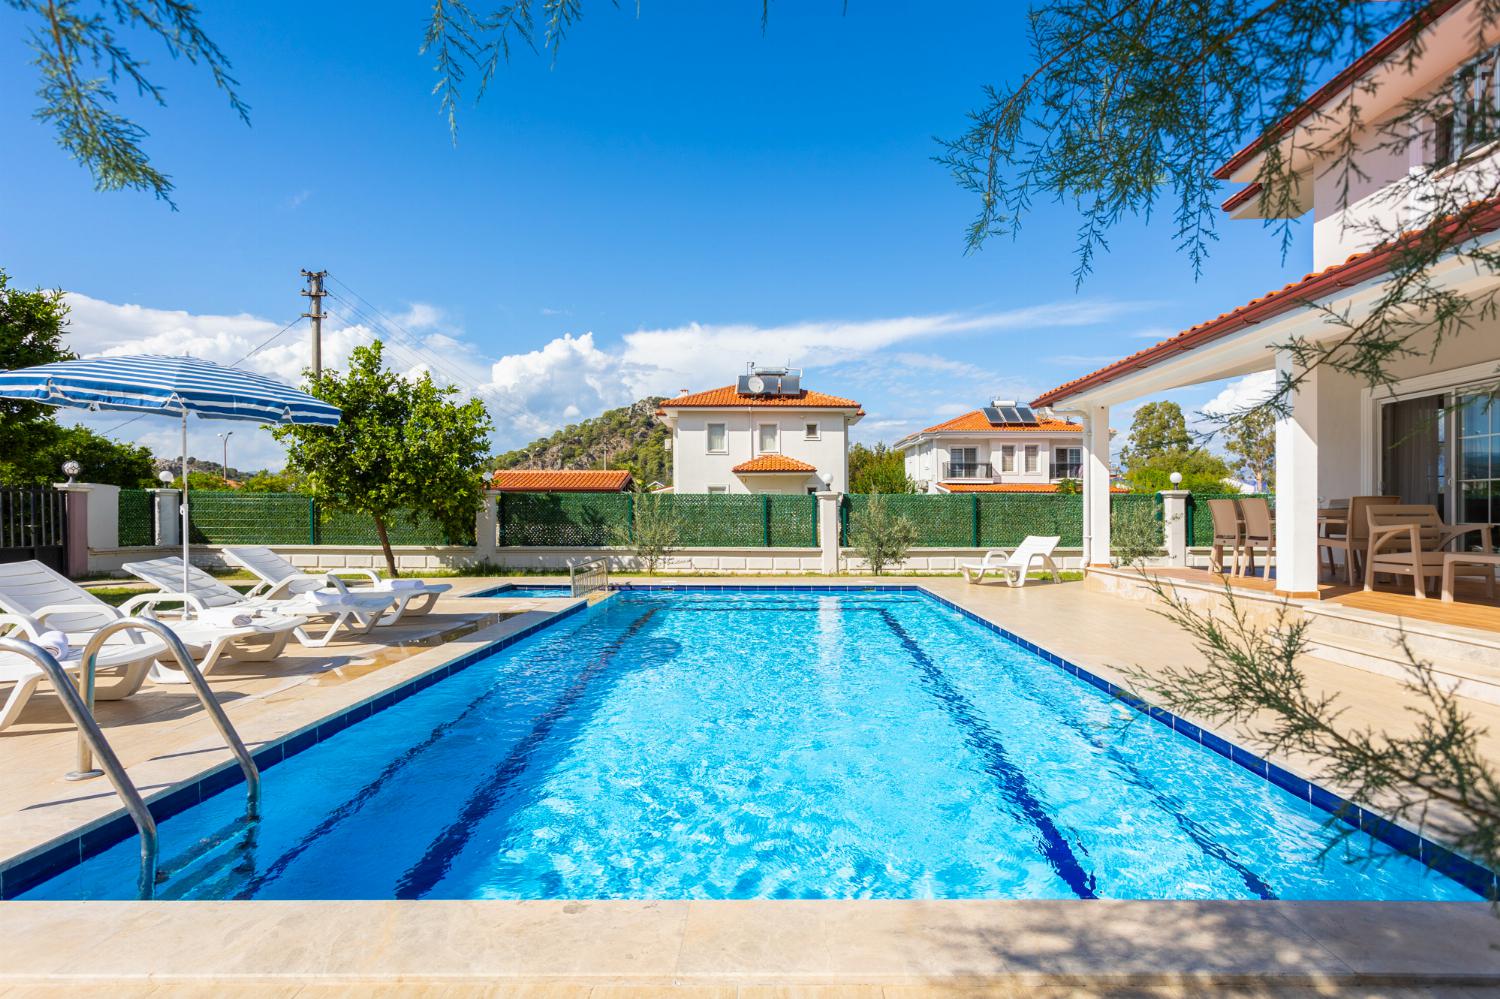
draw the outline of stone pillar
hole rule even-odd
[[[839,510],[842,494],[835,492],[820,492],[816,493],[819,538],[821,553],[819,572],[826,575],[835,575],[839,572],[840,562],[839,530],[840,526]]]
[[[1083,476],[1084,566],[1107,567],[1111,564],[1110,512],[1110,451],[1109,406],[1090,405],[1085,408],[1086,422]]]
[[[483,503],[476,515],[476,540],[475,561],[480,562],[488,561],[493,563],[498,562],[497,529],[497,501],[498,493],[486,490]]]
[[[1161,490],[1163,515],[1164,543],[1169,565],[1183,567],[1188,566],[1188,549],[1190,541],[1187,531],[1187,505],[1190,495],[1188,490]]]
[[[1285,596],[1316,596],[1318,584],[1317,514],[1318,506],[1318,389],[1324,368],[1304,372],[1297,368],[1289,351],[1276,351],[1277,378],[1301,376],[1302,381],[1292,396],[1288,415],[1278,420],[1275,427],[1276,593]]]
[[[181,525],[180,490],[168,488],[151,489],[155,503],[155,545],[159,547],[175,547],[181,544]]]
[[[89,538],[89,485],[78,483],[54,485],[57,489],[65,494],[66,518],[66,561],[63,572],[70,578],[82,578],[88,574]]]

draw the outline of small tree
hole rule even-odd
[[[391,518],[401,511],[413,519],[423,513],[438,521],[451,537],[464,537],[472,528],[474,515],[483,503],[484,473],[491,422],[483,404],[477,398],[461,403],[452,399],[458,390],[434,384],[427,374],[413,381],[383,367],[381,342],[354,348],[346,375],[330,369],[310,381],[309,392],[343,410],[338,427],[278,426],[272,433],[288,445],[289,470],[302,476],[313,496],[328,507],[367,514],[373,519],[390,575],[399,575],[387,533]]]
[[[864,509],[855,521],[850,540],[851,545],[866,562],[870,571],[878,577],[887,564],[899,564],[905,561],[909,550],[917,539],[917,527],[909,519],[892,511],[883,494],[871,493]]]
[[[661,495],[638,493],[634,498],[630,526],[615,526],[610,530],[614,545],[630,549],[649,575],[654,575],[657,568],[680,544],[681,525],[667,498]]]
[[[883,443],[877,443],[873,448],[860,444],[855,444],[849,449],[848,456],[849,491],[853,493],[869,494],[880,493],[916,493],[916,485],[905,473],[905,454],[890,448]]]
[[[1156,517],[1156,504],[1137,501],[1114,504],[1111,509],[1110,546],[1112,559],[1117,566],[1140,567],[1161,551],[1164,541],[1163,523]]]
[[[1265,408],[1255,408],[1233,415],[1225,425],[1224,448],[1234,460],[1234,469],[1243,473],[1252,481],[1257,493],[1273,488],[1275,449],[1275,412]]]

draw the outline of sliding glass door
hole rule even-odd
[[[1386,403],[1381,408],[1381,494],[1400,496],[1404,503],[1435,505],[1440,511],[1447,511],[1446,495],[1448,459],[1446,448],[1448,433],[1446,396],[1440,394]]]
[[[1455,512],[1459,520],[1472,523],[1500,523],[1500,402],[1490,393],[1459,394],[1456,407],[1457,418],[1458,458],[1457,468],[1459,509]]]

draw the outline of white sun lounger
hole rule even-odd
[[[111,607],[72,581],[35,561],[0,566],[0,609],[25,620],[29,631],[55,629],[68,634],[70,644],[80,651],[89,633],[105,624],[141,612],[150,617],[152,602],[161,602],[158,594],[144,594],[131,600],[119,608]],[[222,656],[229,655],[244,661],[266,661],[278,657],[295,628],[307,622],[304,618],[266,615],[251,622],[234,622],[224,618],[167,622],[192,654],[202,674],[211,674]],[[171,684],[188,682],[180,670],[158,661],[150,669],[152,682]],[[40,613],[53,607],[67,608],[60,612]]]
[[[988,551],[980,562],[963,563],[959,566],[968,582],[977,584],[989,573],[1003,576],[1011,587],[1023,587],[1034,563],[1039,563],[1045,571],[1050,571],[1054,582],[1060,582],[1059,569],[1051,556],[1060,541],[1060,536],[1043,537],[1029,536],[1012,552],[1005,549],[996,549]]]
[[[80,669],[83,649],[94,632],[124,615],[37,561],[0,564],[0,629],[0,634],[30,641],[52,650],[65,669],[75,674]],[[108,639],[96,660],[96,669],[116,681],[96,686],[95,697],[99,700],[118,700],[138,692],[157,657],[167,651],[164,643],[154,636],[146,637],[134,632],[122,632]],[[0,652],[0,682],[12,685],[0,708],[0,731],[16,720],[44,677],[43,671],[23,655]]]
[[[394,601],[389,594],[337,592],[308,592],[283,600],[268,600],[263,597],[249,598],[200,569],[191,566],[188,570],[188,590],[185,601],[195,614],[207,616],[247,614],[254,620],[267,616],[295,615],[300,618],[334,618],[323,634],[315,638],[305,629],[306,619],[293,632],[300,643],[309,648],[324,647],[342,633],[363,634],[375,626]],[[158,587],[157,602],[182,599],[183,566],[179,557],[169,557],[123,565],[124,570]]]
[[[224,558],[252,572],[261,582],[247,595],[275,599],[327,588],[341,592],[390,594],[395,600],[394,608],[379,621],[380,626],[391,624],[405,616],[419,616],[431,610],[439,596],[452,588],[449,584],[435,584],[406,579],[384,580],[374,570],[366,568],[329,569],[314,573],[305,572],[266,546],[233,546],[224,549]],[[349,575],[366,578],[368,585],[351,586],[338,576]]]

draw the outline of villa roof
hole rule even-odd
[[[540,470],[512,469],[496,471],[492,477],[492,488],[504,492],[622,492],[631,487],[631,473],[627,470]]]
[[[943,488],[952,493],[1025,493],[1052,494],[1058,491],[1058,483],[944,483]],[[1111,492],[1122,493],[1128,491],[1119,487],[1112,487]]]
[[[975,410],[918,432],[923,433],[955,432],[1082,432],[1082,426],[1062,420],[1047,418],[1040,419],[1034,424],[1023,424],[1015,423],[993,424],[986,418],[982,410]]]
[[[740,394],[734,385],[683,395],[663,401],[658,408],[658,415],[670,408],[815,408],[859,410],[859,415],[863,415],[863,411],[857,401],[810,390],[803,390],[793,395],[775,396],[760,396]]]
[[[1334,295],[1389,271],[1401,251],[1429,233],[1430,229],[1417,230],[1360,253],[1257,298],[1241,306],[1040,395],[1031,402],[1036,407],[1055,404],[1095,387],[1160,363],[1192,349]],[[1467,206],[1465,217],[1448,219],[1449,236],[1462,225],[1464,237],[1475,237],[1500,229],[1500,200]]]
[[[734,466],[732,470],[735,474],[758,473],[816,473],[816,467],[805,462],[781,454],[767,454]]]
[[[1293,129],[1335,98],[1458,4],[1461,0],[1434,0],[1422,7],[1348,66],[1315,91],[1270,129],[1236,153],[1212,174],[1216,179],[1227,180],[1236,171],[1251,161],[1275,140]]]

